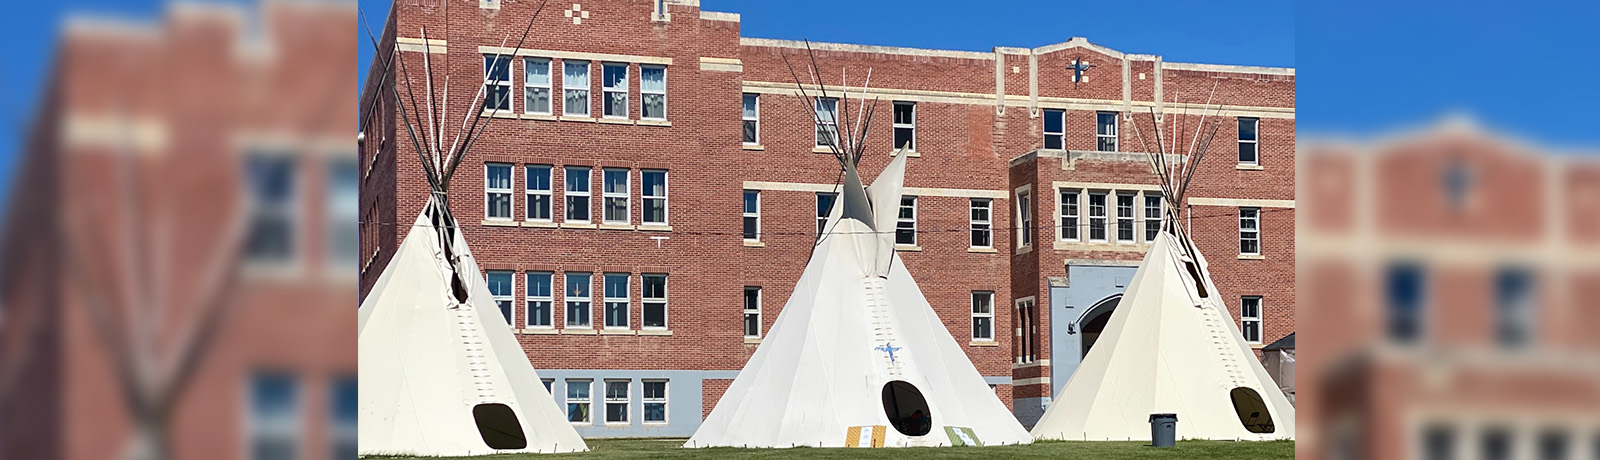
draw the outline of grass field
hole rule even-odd
[[[1148,447],[1144,442],[1109,442],[1053,441],[1020,446],[885,449],[806,448],[776,449],[703,448],[699,449],[681,449],[684,439],[588,439],[589,452],[551,455],[523,454],[470,457],[477,459],[733,459],[866,459],[915,458],[919,460],[953,459],[1076,459],[1114,460],[1133,459],[1294,459],[1294,443],[1290,441],[1260,442],[1180,441],[1175,448],[1159,449]]]

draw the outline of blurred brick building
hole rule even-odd
[[[349,34],[357,25],[354,2],[271,1],[259,7],[175,2],[151,19],[77,16],[66,21],[17,167],[0,241],[2,321],[0,325],[0,457],[20,459],[122,459],[134,445],[130,400],[115,368],[126,364],[154,376],[176,361],[175,345],[207,323],[195,322],[205,290],[219,286],[226,312],[201,354],[193,377],[161,388],[176,392],[168,427],[173,459],[344,459],[355,455],[355,391],[356,183],[354,142],[345,123],[355,110],[354,49]],[[132,344],[98,333],[85,302],[96,294],[107,297],[120,319],[112,329],[152,332],[151,348],[162,350],[155,361],[127,363],[111,351]],[[229,227],[240,220],[246,225],[239,279],[229,286],[214,279]],[[134,296],[152,300],[151,308],[135,308]]]
[[[778,315],[803,267],[837,187],[838,164],[822,145],[829,133],[797,99],[786,55],[810,83],[802,42],[741,37],[739,14],[704,11],[692,0],[617,0],[548,4],[520,49],[513,48],[539,2],[499,0],[401,0],[379,33],[383,53],[401,59],[388,76],[375,61],[362,97],[361,285],[363,296],[389,261],[428,195],[415,150],[391,92],[422,98],[426,65],[438,86],[451,71],[448,124],[458,124],[486,73],[492,80],[486,91],[511,97],[489,104],[495,118],[451,182],[452,207],[506,315],[545,381],[584,436],[687,436],[714,405]],[[879,99],[862,169],[869,181],[895,155],[911,155],[897,234],[901,255],[927,297],[979,370],[1028,426],[1041,414],[1053,390],[1061,388],[1101,328],[1147,247],[1146,213],[1160,198],[1144,152],[1156,148],[1151,112],[1160,113],[1170,142],[1188,148],[1202,119],[1222,123],[1184,208],[1237,321],[1243,304],[1249,338],[1265,345],[1294,331],[1294,69],[1164,62],[1160,56],[1123,53],[1076,37],[1054,45],[975,52],[813,43],[819,76],[837,94],[842,71],[849,74],[852,98]],[[860,104],[821,111],[855,118]],[[1226,105],[1220,117],[1204,109],[1207,101]],[[1092,65],[1077,78],[1074,63]],[[870,68],[871,90],[859,88]]]
[[[1600,336],[1593,333],[1600,320],[1600,162],[1591,155],[1555,154],[1455,119],[1422,131],[1369,141],[1319,141],[1301,145],[1300,298],[1300,388],[1300,457],[1316,459],[1591,459],[1600,458]]]

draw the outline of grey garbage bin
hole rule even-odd
[[[1149,415],[1149,422],[1151,426],[1152,440],[1153,447],[1173,447],[1175,443],[1175,427],[1178,420],[1176,414],[1170,413],[1157,413]]]

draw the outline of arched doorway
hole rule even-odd
[[[1080,358],[1086,357],[1089,351],[1103,331],[1109,321],[1111,314],[1120,302],[1122,295],[1116,294],[1099,301],[1079,318],[1076,325],[1082,333]]]

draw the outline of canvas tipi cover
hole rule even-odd
[[[1295,410],[1259,362],[1239,332],[1210,277],[1203,257],[1179,234],[1163,231],[1152,245],[1098,340],[1031,432],[1038,439],[1090,440],[1150,440],[1150,414],[1167,413],[1177,414],[1176,434],[1179,439],[1250,440],[1295,439]]]
[[[444,206],[431,199],[359,309],[359,452],[364,455],[397,454],[440,456],[520,452],[570,452],[587,450],[585,444],[555,404],[492,299],[476,263],[458,231],[439,232],[434,219],[456,226],[447,212],[429,215]],[[458,303],[452,281],[453,271],[446,253],[459,256],[460,287],[468,301]],[[447,253],[440,237],[447,234],[453,243]]]
[[[847,167],[844,191],[793,293],[753,356],[685,446],[814,447],[879,447],[1018,444],[1031,442],[1031,438],[983,379],[921,292],[893,249],[894,210],[899,206],[905,155],[897,157],[873,185],[869,207],[853,168]]]

